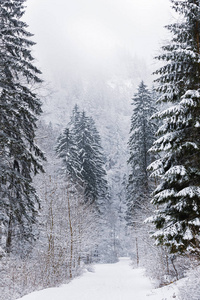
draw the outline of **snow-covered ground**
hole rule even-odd
[[[178,299],[177,294],[177,288],[175,284],[155,290],[150,280],[145,275],[145,271],[142,269],[133,269],[131,266],[131,262],[129,258],[121,258],[117,264],[103,264],[95,265],[94,270],[85,272],[81,277],[75,279],[69,283],[58,288],[51,288],[35,292],[20,298],[22,300],[64,300],[68,299],[73,300],[146,300],[161,300]]]

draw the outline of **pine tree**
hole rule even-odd
[[[107,182],[105,178],[106,174],[104,167],[104,159],[102,151],[100,136],[96,128],[94,120],[91,118],[87,117],[85,112],[80,112],[78,106],[76,105],[73,110],[71,120],[69,124],[69,128],[65,129],[63,134],[59,137],[56,148],[59,157],[64,159],[62,165],[63,169],[73,180],[74,184],[77,184],[84,189],[85,202],[90,204],[94,203],[98,206],[98,202],[101,198],[105,198],[107,194]]]
[[[152,175],[158,178],[160,182],[154,192],[153,201],[157,209],[155,213],[150,219],[156,226],[157,231],[153,235],[158,244],[167,245],[171,253],[200,252],[200,241],[199,237],[200,223],[200,141],[200,67],[199,59],[200,55],[200,46],[199,42],[200,34],[200,2],[196,0],[186,0],[178,1],[172,0],[173,7],[182,17],[178,23],[166,26],[173,36],[171,43],[162,48],[163,52],[158,59],[167,63],[155,72],[158,76],[157,80],[158,84],[158,90],[161,94],[160,99],[160,103],[167,102],[169,107],[163,111],[156,114],[155,117],[162,120],[163,123],[157,132],[158,138],[151,150],[161,154],[161,158],[152,163],[149,168],[152,170]]]
[[[78,151],[77,147],[73,138],[73,136],[69,128],[67,127],[59,137],[57,141],[57,144],[55,150],[58,154],[58,157],[62,159],[62,168],[61,172],[72,181],[77,182],[80,177],[81,167],[78,156]]]
[[[44,155],[34,142],[37,116],[41,114],[41,103],[37,96],[30,88],[32,84],[42,82],[38,76],[41,72],[32,64],[33,60],[30,48],[35,44],[29,39],[32,35],[27,30],[27,25],[21,19],[24,13],[24,4],[25,0],[1,0],[0,3],[0,99],[0,156],[1,160],[0,165],[0,198],[1,205],[0,224],[4,227],[6,234],[6,250],[10,252],[14,235],[20,234],[20,238],[30,239],[33,237],[32,226],[36,221],[37,206],[39,205],[38,197],[32,183],[32,175],[44,170],[43,169],[40,160],[44,160]]]
[[[92,135],[92,147],[93,153],[92,158],[94,162],[94,169],[96,176],[97,192],[97,196],[99,200],[103,198],[104,199],[108,197],[108,191],[107,180],[105,179],[106,175],[105,166],[105,157],[103,153],[103,149],[101,145],[101,138],[99,133],[96,127],[96,125],[92,117],[90,117],[89,120],[89,128]]]
[[[152,155],[148,151],[152,145],[155,137],[156,126],[155,122],[151,120],[151,116],[155,111],[154,104],[150,93],[143,81],[139,85],[137,93],[134,96],[132,105],[134,106],[132,115],[131,119],[131,123],[130,136],[128,146],[129,146],[130,156],[128,162],[130,166],[131,171],[129,177],[127,189],[127,214],[126,218],[129,225],[131,225],[134,220],[134,216],[139,208],[140,211],[147,203],[151,189],[147,168],[152,159]]]

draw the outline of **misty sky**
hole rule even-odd
[[[120,57],[126,54],[145,60],[148,65],[153,65],[153,58],[161,46],[166,34],[163,26],[171,22],[170,0],[28,0],[25,19],[29,27],[30,32],[34,34],[34,40],[38,44],[34,48],[34,54],[43,73],[48,79],[64,77],[76,73],[85,74],[108,70],[119,64]]]

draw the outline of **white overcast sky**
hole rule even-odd
[[[50,78],[56,73],[67,74],[74,71],[87,72],[92,69],[94,70],[106,65],[115,60],[116,54],[121,49],[128,52],[132,55],[143,59],[149,64],[153,64],[153,58],[165,38],[166,32],[162,27],[172,21],[170,5],[170,0],[28,0],[25,19],[29,27],[30,32],[34,34],[34,41],[38,44],[34,48],[34,55],[38,61],[40,67],[45,75]]]

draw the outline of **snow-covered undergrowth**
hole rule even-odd
[[[184,279],[183,280],[183,284],[181,284],[179,288],[180,292],[180,299],[183,300],[199,300],[200,298],[200,265],[199,267],[193,270],[188,271],[187,273],[187,277]]]
[[[66,263],[61,265],[56,265],[54,270],[52,266],[48,264],[49,261],[46,253],[39,253],[38,251],[38,256],[31,259],[22,259],[10,256],[11,257],[4,257],[0,259],[0,300],[12,300],[17,299],[25,295],[35,291],[46,289],[52,287],[59,286],[70,281],[69,268],[66,268]],[[77,268],[73,270],[73,278],[80,275],[83,272],[84,264],[80,266],[77,266]],[[61,257],[62,260],[65,257]]]
[[[69,283],[58,288],[51,288],[29,294],[19,299],[22,300],[64,300],[68,299],[73,300],[122,300],[134,300],[132,299],[141,300],[163,300],[178,299],[178,287],[177,283],[157,289],[154,289],[153,284],[145,275],[145,269],[132,269],[130,259],[126,258],[121,258],[118,263],[112,264],[103,264],[95,265],[94,270],[89,270],[85,271],[84,275],[75,279]]]

